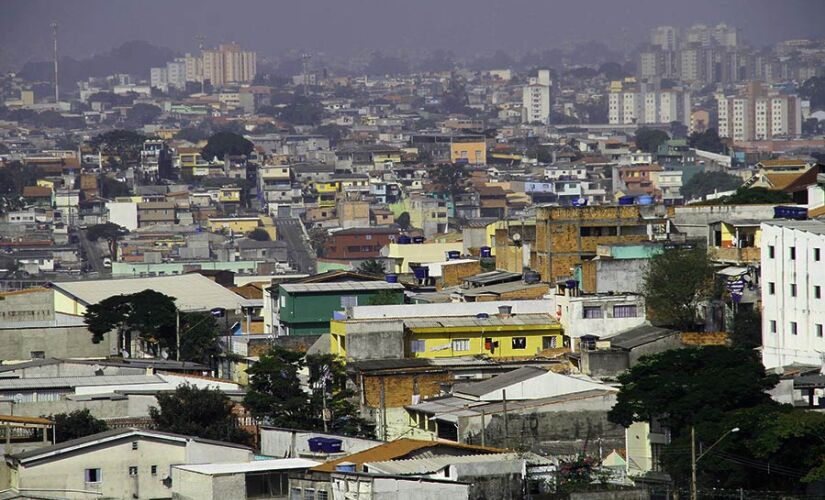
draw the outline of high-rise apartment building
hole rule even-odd
[[[536,77],[531,77],[528,85],[523,87],[522,104],[522,122],[529,123],[539,122],[544,124],[548,124],[550,120],[551,104],[551,83],[549,70],[539,70]]]
[[[763,364],[768,368],[787,366],[794,363],[806,365],[821,365],[825,344],[825,259],[825,223],[817,220],[799,221],[774,221],[761,223],[761,279]]]
[[[202,57],[203,79],[211,82],[214,87],[221,87],[228,84],[247,83],[254,81],[256,73],[256,53],[252,51],[245,51],[237,43],[221,44],[215,49],[202,51]]]
[[[186,63],[184,58],[178,58],[169,62],[164,67],[155,67],[150,69],[150,86],[166,92],[169,88],[184,89],[186,84]]]
[[[678,47],[678,29],[672,26],[658,26],[660,27],[653,28],[650,33],[650,43],[662,50],[675,51]]]
[[[645,84],[613,82],[608,95],[608,119],[610,124],[666,124],[676,121],[686,125],[690,124],[691,104],[691,93],[680,88],[664,89],[655,89]]]
[[[797,136],[801,133],[801,101],[798,96],[781,94],[768,88],[764,83],[751,82],[739,94],[731,96],[717,95],[718,127],[720,137],[730,138],[735,142],[762,140],[769,140],[776,137]]]

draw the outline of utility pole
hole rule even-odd
[[[697,500],[697,460],[696,456],[695,435],[695,430],[694,426],[691,426],[691,500]]]
[[[59,94],[58,61],[58,24],[55,20],[50,25],[52,29],[53,39],[53,54],[54,76],[54,82],[55,102],[56,106],[59,102]]]
[[[201,68],[200,72],[201,94],[204,94],[205,85],[204,81],[205,75],[204,76],[203,52],[205,37],[204,35],[196,35],[195,39],[198,43],[198,47],[200,52]],[[196,64],[196,71],[197,69],[197,62]]]

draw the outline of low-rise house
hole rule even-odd
[[[235,463],[209,463],[190,465],[174,465],[171,469],[172,498],[183,500],[226,500],[228,496],[234,499],[258,499],[263,498],[275,500],[294,498],[290,493],[289,475],[303,473],[312,467],[317,466],[319,462],[301,458],[288,458],[284,459],[259,460]]]
[[[375,226],[371,227],[356,227],[332,232],[324,243],[324,256],[327,258],[345,260],[362,260],[379,258],[381,249],[385,246],[395,241],[400,232],[398,226],[390,226],[384,227]]]
[[[423,264],[438,262],[443,262],[449,258],[448,252],[457,252],[460,254],[463,249],[463,245],[461,242],[453,243],[445,243],[426,242],[417,244],[397,243],[391,243],[382,248],[380,254],[382,257],[391,261],[392,268],[392,272],[402,274],[413,272],[413,268]]]
[[[171,473],[173,465],[236,462],[250,462],[253,457],[252,450],[246,446],[162,432],[132,428],[112,430],[49,446],[6,456],[4,467],[6,471],[4,489],[28,495],[56,495],[67,498],[88,498],[89,494],[111,498],[171,498]]]

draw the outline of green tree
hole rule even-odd
[[[733,323],[733,327],[730,336],[733,346],[748,349],[756,348],[762,345],[761,336],[761,329],[762,319],[759,310],[755,309],[739,310],[734,316]]]
[[[713,287],[713,268],[705,248],[698,247],[691,250],[667,250],[651,258],[643,280],[643,290],[649,315],[654,323],[689,331],[695,328],[698,305],[712,295]]]
[[[362,262],[359,266],[357,270],[362,273],[376,275],[383,275],[385,271],[384,265],[379,261],[374,259],[370,259]]]
[[[146,290],[132,294],[112,296],[88,307],[84,315],[84,321],[92,335],[92,342],[97,343],[102,342],[104,334],[113,330],[118,332],[119,346],[126,347],[133,332],[137,333],[148,349],[157,356],[163,348],[172,354],[176,349],[176,319],[177,310],[173,298],[153,290]]]
[[[799,94],[804,98],[810,100],[811,111],[821,110],[825,110],[825,76],[817,76],[810,78],[804,82],[799,89]]]
[[[130,232],[127,229],[114,223],[106,222],[108,223],[98,224],[91,226],[86,229],[86,237],[91,241],[97,241],[101,239],[105,239],[111,256],[116,256],[117,241]]]
[[[280,119],[285,121],[293,125],[306,125],[313,126],[319,124],[324,114],[323,107],[315,100],[305,96],[299,95],[295,95],[290,103],[281,109],[278,115]]]
[[[128,185],[124,182],[119,181],[115,178],[105,174],[100,176],[99,180],[100,184],[100,190],[102,198],[113,199],[122,196],[129,196],[131,192]]]
[[[716,129],[714,128],[710,128],[701,133],[695,132],[688,137],[688,143],[691,148],[717,153],[724,153],[726,149],[720,138]]]
[[[271,425],[283,427],[303,429],[310,428],[315,417],[310,412],[307,393],[302,389],[298,375],[305,365],[305,360],[303,354],[287,350],[279,346],[273,346],[270,351],[260,356],[259,360],[247,370],[250,378],[250,382],[244,400],[244,404],[254,417],[261,419]]]
[[[140,127],[153,122],[155,120],[161,115],[162,111],[160,107],[151,104],[141,103],[137,103],[128,110],[126,116],[127,122],[137,127]]]
[[[61,413],[50,416],[49,419],[53,420],[55,424],[55,442],[58,443],[87,436],[108,430],[108,426],[106,422],[93,416],[88,408],[80,410],[76,410],[69,413]]]
[[[188,127],[180,130],[176,133],[174,137],[175,139],[184,140],[195,144],[203,140],[207,140],[209,136],[207,132],[199,128],[193,127]]]
[[[261,228],[257,228],[252,231],[248,232],[246,236],[252,240],[261,241],[270,241],[271,239],[269,233],[265,229]]]
[[[222,353],[218,340],[221,335],[221,329],[213,315],[208,312],[195,312],[191,313],[180,314],[180,360],[195,362],[211,366],[213,360]]]
[[[456,164],[445,164],[441,165],[435,165],[429,169],[430,179],[433,185],[434,192],[442,194],[447,194],[453,197],[466,191],[469,175],[466,169],[462,165]]]
[[[642,357],[638,363],[617,378],[621,386],[614,406],[607,415],[610,421],[627,427],[634,422],[657,419],[665,423],[675,436],[685,435],[691,425],[709,421],[719,421],[727,411],[752,407],[772,401],[766,392],[778,383],[777,375],[767,375],[756,351],[718,346],[707,347],[668,350],[658,354]]]
[[[700,198],[706,195],[722,191],[722,192],[736,189],[741,186],[743,182],[741,178],[719,171],[712,171],[708,172],[700,172],[691,177],[680,189],[682,195],[688,200],[696,198]]]
[[[411,222],[410,221],[410,214],[407,212],[402,212],[399,216],[396,222],[400,228],[407,231],[410,227]]]
[[[115,164],[123,166],[129,166],[139,163],[140,159],[140,152],[147,137],[130,130],[122,130],[118,129],[98,135],[91,139],[89,143],[93,148],[99,151],[103,154],[112,157],[110,160],[114,160],[111,164]]]
[[[726,196],[712,202],[716,204],[730,205],[765,204],[779,204],[792,202],[792,197],[784,192],[771,190],[763,187],[755,187],[747,188],[741,187],[732,195]]]
[[[306,357],[306,362],[309,373],[309,384],[312,391],[310,399],[310,414],[317,417],[311,427],[316,430],[324,430],[323,420],[317,418],[322,415],[325,407],[331,416],[327,426],[327,430],[334,433],[372,438],[374,434],[373,426],[358,416],[358,409],[354,402],[356,398],[355,392],[348,387],[346,370],[341,359],[332,354],[310,355]]]
[[[240,427],[233,411],[234,405],[228,396],[217,388],[200,388],[187,384],[182,384],[172,393],[158,393],[156,397],[158,406],[150,407],[150,416],[154,426],[157,430],[179,434],[195,436],[207,439],[249,444],[251,436]]]
[[[553,154],[551,148],[547,146],[541,145],[534,145],[527,149],[526,155],[531,158],[535,158],[538,162],[543,163],[551,163],[553,160]]]
[[[209,138],[207,144],[201,151],[201,156],[210,162],[214,157],[221,161],[227,155],[248,155],[254,150],[254,144],[240,135],[230,132],[218,132]]]
[[[326,137],[330,140],[331,145],[337,144],[340,140],[348,135],[349,130],[345,127],[333,124],[328,124],[317,127],[314,132],[318,134],[322,135]]]
[[[637,148],[645,152],[652,153],[656,153],[660,145],[665,143],[669,138],[668,134],[661,130],[653,129],[642,127],[636,130],[635,143]]]

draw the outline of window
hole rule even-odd
[[[797,322],[791,322],[790,324],[791,334],[793,335],[797,335],[798,333],[798,327]]]
[[[796,258],[796,251],[795,247],[791,246],[793,247],[789,247],[790,260],[795,260]]]
[[[770,326],[770,333],[776,333],[777,331],[777,324],[775,320],[770,320],[769,324]]]
[[[85,469],[85,475],[84,473],[86,483],[98,483],[102,482],[102,478],[101,469],[97,468],[90,469]]]
[[[290,500],[301,500],[302,496],[301,494],[302,492],[301,488],[291,488],[290,493]]]
[[[555,336],[545,336],[543,337],[542,338],[542,349],[552,349],[557,347],[557,337]]]
[[[303,499],[306,500],[315,500],[315,491],[314,489],[306,488],[303,492]]]
[[[613,307],[613,318],[630,318],[638,316],[637,309],[637,305],[618,305]]]
[[[30,354],[30,358],[33,359],[45,359],[45,351],[31,351]]]
[[[342,296],[340,299],[341,307],[343,308],[354,307],[358,305],[358,296]]]
[[[138,441],[133,441],[131,444],[131,449],[133,450],[137,450],[138,448]]]
[[[136,466],[129,466],[129,470],[128,468],[129,474],[131,476],[137,476],[138,472],[138,467]]]
[[[425,341],[423,340],[412,340],[410,343],[410,352],[414,353],[419,352],[425,352],[426,350],[425,345]]]
[[[316,500],[328,500],[328,494],[326,491],[322,491],[320,490],[316,492]]]
[[[151,473],[153,476],[157,475],[157,465],[152,465],[150,469]]]
[[[768,294],[771,295],[775,295],[775,283],[773,282],[769,282],[768,285]]]
[[[452,351],[469,351],[470,349],[469,339],[452,339]]]
[[[814,248],[814,260],[816,261],[820,261],[821,257],[821,255],[820,248]]]
[[[513,337],[512,340],[512,348],[515,349],[519,350],[526,349],[526,337]]]
[[[822,338],[823,336],[823,325],[821,324],[816,324],[815,327],[816,336],[819,338]]]
[[[815,285],[814,288],[814,298],[819,299],[821,298],[821,286],[817,285]]]
[[[797,288],[796,284],[792,284],[794,283],[790,284],[790,296],[792,297],[796,297],[797,295]]]
[[[601,306],[594,306],[590,307],[586,306],[583,309],[583,318],[588,319],[598,319],[603,317],[602,310]]]

